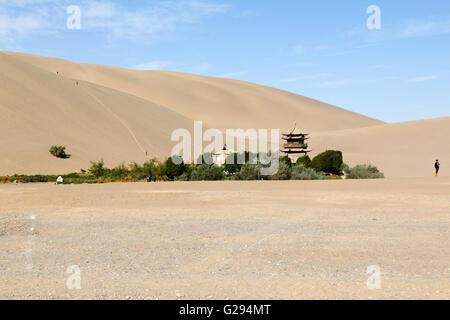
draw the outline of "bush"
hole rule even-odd
[[[316,170],[316,172],[323,172],[328,174],[341,175],[342,173],[341,168],[343,164],[343,157],[341,151],[334,151],[330,150],[317,155],[312,161],[310,167]]]
[[[270,176],[267,177],[271,180],[290,180],[291,176],[291,169],[289,165],[284,161],[280,161],[279,168],[278,172],[274,175]]]
[[[384,174],[379,171],[375,166],[367,165],[357,165],[349,171],[346,178],[349,179],[382,179],[384,178]]]
[[[153,176],[154,176],[160,181],[166,181],[170,180],[167,175],[167,170],[165,164],[166,163],[153,162],[154,167],[152,170]]]
[[[296,163],[297,165],[301,165],[306,168],[309,168],[311,165],[311,160],[309,156],[307,155],[304,156],[299,158],[298,158]]]
[[[212,153],[205,153],[201,155],[197,158],[197,160],[196,164],[206,164],[210,165],[214,164],[214,161]]]
[[[133,162],[129,166],[129,174],[131,179],[138,180],[142,180],[148,177],[157,177],[161,180],[166,179],[166,168],[165,164],[159,163],[157,159],[151,159],[146,161],[143,165]]]
[[[133,162],[129,164],[129,168],[130,176],[136,179],[140,180],[145,179],[147,175],[144,174],[144,171],[143,166],[135,162]]]
[[[185,165],[181,157],[175,156],[179,159],[176,159],[177,163],[179,160],[182,164],[175,164],[172,157],[168,158],[165,163],[165,171],[167,176],[170,180],[174,180],[177,177],[182,176],[185,171],[186,170]]]
[[[83,168],[80,173],[74,173],[62,175],[65,184],[122,182],[140,181],[149,176],[161,181],[167,181],[171,180],[180,181],[253,180],[261,180],[261,169],[270,165],[252,164],[249,161],[251,154],[245,153],[247,163],[235,167],[231,170],[241,169],[233,174],[225,177],[224,168],[216,165],[203,164],[199,165],[182,163],[177,166],[171,157],[162,163],[155,159],[149,160],[142,165],[132,162],[128,167],[123,163],[112,169],[106,168],[103,159],[97,162],[91,162],[91,166],[87,173]],[[309,157],[305,156],[299,159],[299,164],[292,165],[288,157],[276,157],[279,161],[279,171],[274,175],[266,177],[270,180],[308,180],[341,179],[342,169],[346,172],[348,179],[373,179],[384,178],[384,174],[379,171],[375,166],[367,165],[361,165],[351,168],[342,162],[342,154],[338,151],[327,151],[313,159],[311,169],[300,164],[308,162]],[[0,177],[0,183],[10,183],[16,181],[21,183],[42,182],[55,182],[58,176],[54,175],[17,175]],[[322,171],[328,172],[327,177]],[[319,173],[313,167],[319,168]],[[237,159],[237,154],[232,156]]]
[[[244,164],[250,163],[255,165],[258,161],[258,155],[247,151],[240,154],[235,153],[228,155],[224,167],[226,172],[230,174],[235,174],[240,172]]]
[[[65,146],[61,146],[53,145],[49,150],[50,154],[58,158],[65,159],[70,158],[70,155],[66,154],[65,150],[66,148]]]
[[[346,174],[348,174],[351,170],[350,166],[345,163],[343,163],[341,167],[341,171]]]
[[[104,177],[107,173],[108,171],[109,170],[104,167],[104,161],[103,159],[97,162],[92,162],[91,160],[91,166],[89,170],[89,173],[98,178],[100,177]]]
[[[123,162],[122,164],[121,164],[113,169],[111,173],[114,178],[118,178],[122,179],[128,177],[130,172]]]
[[[203,165],[198,165],[192,173],[191,176],[191,180],[194,181],[215,181],[224,179],[224,175],[223,168],[215,165],[201,164]]]
[[[248,164],[243,165],[240,172],[239,171],[238,178],[240,180],[259,180],[260,178],[260,168],[256,165],[249,164],[247,163]]]
[[[226,158],[225,169],[226,171],[231,174],[239,173],[241,171],[243,164],[238,164],[238,155],[237,153],[233,153],[233,154],[228,155],[227,160]]]
[[[290,157],[288,156],[282,156],[282,158],[281,156],[279,160],[281,165],[281,163],[283,163],[289,167],[290,169],[292,166],[292,161]]]
[[[325,179],[325,176],[321,173],[317,173],[314,169],[310,168],[307,168],[301,165],[296,165],[292,167],[291,179],[294,180],[321,180]]]
[[[147,161],[142,165],[142,174],[145,176],[158,176],[159,173],[163,173],[164,170],[161,168],[158,169],[161,165],[157,159],[151,159]]]

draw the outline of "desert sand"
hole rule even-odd
[[[288,181],[157,183],[141,183],[94,185],[12,184],[0,186],[0,299],[343,299],[450,299],[450,221],[448,217],[450,205],[450,147],[448,137],[450,118],[445,118],[390,124],[295,94],[246,82],[164,71],[138,71],[0,51],[0,175],[21,174],[61,174],[88,169],[90,160],[105,159],[107,167],[133,161],[142,162],[151,157],[166,158],[172,149],[171,132],[179,127],[192,130],[193,120],[202,120],[205,128],[275,128],[289,132],[294,121],[312,136],[310,143],[314,155],[327,149],[341,150],[348,165],[363,163],[376,165],[389,179],[361,181]],[[366,268],[376,265],[381,269],[381,290],[368,290]],[[75,265],[81,269],[81,290],[68,290],[66,269]],[[48,151],[53,144],[65,145],[72,157],[65,160],[53,158]],[[433,178],[435,158],[442,163],[441,177]]]
[[[110,88],[161,106],[192,120],[202,120],[205,126],[222,130],[228,128],[271,128],[290,129],[297,117],[304,130],[313,131],[326,131],[362,127],[383,123],[380,121],[302,96],[279,90],[251,83],[235,80],[215,78],[175,72],[157,71],[140,71],[88,64],[78,64],[59,59],[12,53],[3,53],[10,58],[25,66],[31,65],[51,74],[58,72],[60,76],[69,79],[76,79],[100,86]],[[134,106],[122,105],[120,107],[132,112]],[[153,123],[154,127],[162,124]]]
[[[360,181],[159,183],[155,184],[58,185],[48,184],[0,185],[0,299],[11,299],[298,299],[450,299],[450,219],[450,178],[415,178]],[[67,268],[77,264],[81,271],[81,290],[67,290]],[[381,271],[381,290],[367,289],[367,266],[378,265]]]
[[[90,166],[90,161],[105,160],[107,166],[115,166],[124,162],[144,162],[148,157],[167,158],[175,144],[169,140],[173,130],[180,128],[192,130],[194,120],[202,120],[205,128],[227,129],[272,128],[287,132],[291,130],[294,122],[303,130],[311,133],[310,147],[314,150],[313,155],[328,149],[338,149],[344,152],[345,162],[352,166],[359,164],[374,164],[389,177],[426,177],[432,175],[434,160],[439,159],[442,165],[441,175],[449,176],[450,150],[448,135],[450,118],[436,119],[405,123],[389,124],[299,95],[247,82],[162,71],[138,71],[98,65],[73,63],[66,60],[0,51],[0,151],[0,175],[25,174],[59,174],[77,172]],[[53,158],[48,151],[53,144],[65,145],[72,158],[64,160]]]
[[[344,151],[345,161],[351,164],[357,164],[362,163],[375,165],[383,171],[387,177],[425,177],[434,175],[434,163],[437,158],[443,166],[440,175],[450,176],[450,171],[446,164],[450,164],[450,141],[449,137],[450,129],[450,117],[444,118],[408,122],[391,124],[355,129],[317,133],[314,137],[314,145],[319,146],[318,150],[333,149]]]

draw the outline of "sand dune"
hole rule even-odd
[[[324,131],[363,127],[380,124],[382,122],[361,115],[314,100],[287,92],[242,81],[214,78],[173,72],[155,71],[136,71],[104,66],[84,64],[76,64],[65,60],[28,55],[7,53],[15,58],[39,67],[52,73],[60,72],[64,77],[79,79],[125,92],[163,106],[193,120],[203,120],[206,127],[222,129],[233,128],[285,128],[291,126],[295,118],[305,131]]]
[[[171,147],[169,143],[172,131],[177,128],[192,128],[192,121],[163,107],[131,95],[82,81],[77,86],[75,81],[48,72],[24,63],[4,54],[0,54],[0,82],[0,120],[2,124],[0,128],[0,175],[19,173],[56,173],[77,171],[88,166],[90,160],[105,159],[109,165],[115,165],[124,161],[144,161],[146,157],[143,149],[155,156],[169,154]],[[65,145],[73,156],[67,160],[60,160],[51,156],[48,151],[52,144]]]
[[[444,118],[391,124],[359,129],[353,129],[323,133],[317,133],[314,137],[313,142],[315,150],[333,149],[344,150],[345,161],[353,165],[362,163],[373,164],[382,169],[388,177],[422,177],[434,175],[434,162],[438,158],[442,165],[441,175],[450,175],[450,170],[446,167],[450,166],[450,141],[449,137],[450,117]]]
[[[14,53],[4,52],[0,54],[0,137],[0,175],[19,173],[65,173],[89,167],[89,161],[104,158],[109,166],[132,161],[145,161],[145,151],[151,156],[163,158],[169,155],[173,145],[170,141],[170,135],[175,128],[192,129],[193,120],[202,120],[205,127],[224,128],[278,128],[286,131],[296,120],[302,129],[313,133],[310,145],[316,153],[327,149],[338,149],[343,151],[347,162],[352,165],[359,163],[371,163],[378,166],[390,177],[416,177],[432,175],[434,159],[439,158],[443,164],[450,163],[448,132],[450,118],[395,124],[388,124],[314,100],[287,92],[242,81],[206,77],[173,72],[153,71],[136,71],[104,66],[73,63],[65,60]],[[65,145],[73,156],[67,160],[54,159],[47,151],[52,144]],[[442,175],[446,173],[444,164]]]

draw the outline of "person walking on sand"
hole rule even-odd
[[[439,171],[440,169],[440,165],[439,160],[436,160],[435,165],[436,172],[435,176],[438,177]]]

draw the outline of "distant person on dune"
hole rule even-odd
[[[436,174],[435,176],[438,177],[440,166],[439,160],[436,160],[435,164]]]

